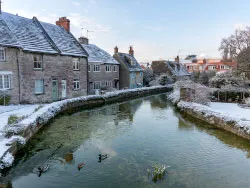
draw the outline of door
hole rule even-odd
[[[61,82],[62,92],[62,98],[66,98],[67,96],[67,88],[66,90],[67,86],[67,81],[66,80],[62,80]]]
[[[53,81],[52,79],[52,99],[53,101],[57,101],[58,99],[58,81],[54,79]]]

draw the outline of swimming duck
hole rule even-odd
[[[78,165],[78,169],[80,172],[81,167],[82,169],[85,164],[84,162],[83,162],[79,164]]]
[[[37,168],[39,172],[39,178],[43,172],[44,173],[49,169],[49,165],[47,164],[48,165],[40,166]]]
[[[107,154],[99,154],[99,161],[101,161],[107,158]]]

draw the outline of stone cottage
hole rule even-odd
[[[89,44],[88,39],[85,37],[81,37],[80,36],[79,41],[82,45],[89,55],[88,60],[88,80],[89,94],[94,94],[101,90],[111,91],[115,89],[119,89],[119,63],[108,53],[94,44]]]
[[[81,45],[70,32],[70,21],[65,17],[60,18],[55,25],[47,23],[41,22],[35,17],[32,19],[25,18],[17,15],[1,12],[0,17],[0,88],[1,96],[10,96],[10,103],[41,103],[50,102],[73,97],[85,95],[87,94],[87,57],[88,55]]]
[[[179,57],[175,58],[175,61],[160,60],[158,61],[152,61],[151,67],[153,70],[154,74],[158,76],[162,74],[166,74],[174,80],[172,81],[182,80],[186,80],[191,78],[191,74],[189,73],[185,67],[185,66],[180,63],[179,62]]]
[[[114,54],[113,56],[120,64],[120,88],[121,89],[127,88],[132,89],[140,87],[144,86],[143,85],[143,70],[140,65],[137,61],[134,56],[134,51],[132,46],[130,46],[129,53],[122,53],[118,52],[118,47],[115,47],[114,50]]]

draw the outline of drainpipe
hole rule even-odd
[[[21,80],[20,75],[20,65],[19,60],[18,51],[16,51],[17,64],[18,76],[18,94],[19,96],[18,101],[20,104],[21,98],[21,87],[20,89],[21,86],[21,82],[20,78]]]

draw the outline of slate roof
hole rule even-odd
[[[93,63],[97,62],[103,64],[119,64],[119,62],[113,58],[110,54],[105,51],[97,46],[93,44],[82,44],[83,48],[86,50],[89,55],[88,60],[89,63]]]
[[[166,63],[168,67],[168,68],[172,75],[174,75],[178,77],[185,76],[189,76],[191,75],[184,66],[185,65],[183,65],[180,63],[175,62],[171,61],[166,61]]]
[[[121,52],[117,53],[113,56],[116,57],[116,55],[118,56],[121,61],[125,64],[130,72],[134,72],[143,71],[143,70],[140,65],[137,61],[132,55],[124,53],[119,53]],[[131,62],[132,60],[133,64],[131,64]]]
[[[26,51],[55,54],[67,55],[76,56],[87,56],[87,54],[78,42],[71,33],[67,32],[64,28],[56,25],[39,22],[36,18],[30,19],[8,13],[3,12],[0,15],[0,29],[1,33],[0,34],[1,38],[0,40],[0,44],[4,46],[8,46],[19,47]]]

